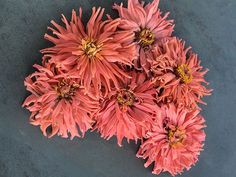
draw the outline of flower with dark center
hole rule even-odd
[[[98,114],[97,113],[95,118],[96,122],[95,128],[100,132],[103,138],[108,139],[115,135],[117,137],[118,145],[121,146],[123,138],[127,138],[127,141],[131,140],[135,140],[137,142],[138,139],[143,139],[150,128],[153,122],[156,112],[159,109],[155,103],[155,90],[152,85],[151,81],[147,81],[144,73],[131,72],[132,79],[124,79],[120,86],[120,89],[114,89],[105,99]]]
[[[147,167],[151,164],[154,163],[153,173],[156,174],[167,171],[173,176],[182,173],[184,169],[188,170],[197,162],[199,154],[203,147],[203,142],[205,139],[205,134],[202,129],[205,127],[204,123],[205,121],[201,115],[199,115],[199,110],[190,111],[184,108],[178,108],[173,104],[167,105],[162,105],[159,113],[153,126],[147,134],[146,140],[142,143],[138,152],[136,156],[147,160],[144,166]]]
[[[156,46],[153,51],[152,56],[152,64],[151,69],[153,77],[153,80],[157,89],[157,95],[158,93],[157,102],[161,101],[167,103],[174,102],[179,106],[183,106],[192,109],[199,108],[197,104],[198,103],[206,104],[202,100],[203,96],[210,95],[212,90],[206,88],[207,83],[204,77],[208,70],[203,68],[200,63],[198,56],[191,51],[189,52],[190,48],[185,49],[185,43],[177,38],[173,38],[168,40],[160,46]]]
[[[65,74],[56,74],[52,68],[35,65],[35,68],[39,70],[26,78],[25,83],[26,88],[31,92],[31,96],[27,97],[23,105],[25,107],[31,112],[30,121],[34,126],[39,126],[44,135],[48,137],[51,137],[57,134],[62,137],[67,138],[69,135],[71,139],[76,136],[79,137],[83,137],[86,131],[92,128],[92,124],[94,123],[93,118],[94,113],[98,110],[99,105],[97,101],[85,94],[84,89],[77,83],[80,83],[80,79],[75,75],[71,73]]]
[[[162,12],[158,8],[159,0],[152,0],[154,1],[145,5],[144,6],[144,2],[140,2],[139,0],[128,0],[128,6],[124,7],[122,3],[119,5],[115,4],[114,7],[119,13],[121,20],[119,27],[124,30],[130,31],[134,32],[132,36],[130,34],[129,40],[135,44],[137,51],[139,57],[134,60],[134,65],[137,70],[143,70],[149,74],[150,72],[150,63],[148,55],[152,52],[152,48],[156,45],[159,45],[165,38],[169,38],[173,31],[174,26],[173,24],[173,20],[167,20],[168,14],[162,15]]]
[[[62,72],[74,71],[81,79],[81,85],[85,88],[85,92],[90,94],[92,90],[96,98],[106,94],[111,90],[111,85],[115,85],[118,89],[118,80],[124,77],[129,77],[121,68],[121,65],[125,65],[132,66],[132,62],[137,56],[135,45],[128,41],[130,32],[124,32],[124,30],[119,30],[118,27],[121,22],[120,18],[114,20],[108,17],[108,19],[104,21],[102,20],[104,9],[94,7],[92,10],[92,14],[85,28],[82,22],[82,11],[81,8],[78,16],[73,9],[71,19],[69,22],[63,15],[62,20],[65,25],[61,26],[52,21],[54,28],[50,27],[49,28],[53,33],[54,35],[45,34],[45,38],[55,44],[53,47],[48,48],[41,50],[44,55],[44,60],[47,60],[51,64],[58,66]]]

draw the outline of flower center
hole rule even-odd
[[[144,47],[150,45],[152,45],[154,43],[155,39],[155,35],[148,29],[144,29],[140,31],[137,33],[137,40],[140,45]]]
[[[131,91],[124,89],[123,89],[119,91],[117,95],[117,102],[122,106],[132,106],[135,100],[135,96],[134,95]]]
[[[91,39],[85,40],[86,39],[82,39],[82,42],[83,50],[88,57],[91,58],[95,57],[98,52],[101,51],[101,45],[97,45],[95,41]]]
[[[58,98],[61,99],[66,99],[68,100],[72,98],[72,96],[74,96],[76,91],[79,87],[79,83],[78,85],[76,82],[64,79],[63,80],[59,82],[55,88],[56,92],[57,90]]]
[[[168,139],[171,146],[175,148],[181,145],[182,145],[182,143],[186,136],[185,132],[183,130],[176,128],[171,128],[173,129],[169,129],[168,132]]]
[[[190,68],[185,64],[181,64],[181,65],[177,67],[176,72],[177,76],[180,78],[181,82],[186,83],[186,84],[191,82],[193,77],[192,76]]]

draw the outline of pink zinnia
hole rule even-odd
[[[91,128],[94,122],[92,118],[93,114],[97,110],[98,106],[98,102],[84,94],[83,88],[80,84],[80,79],[76,76],[69,74],[58,74],[48,68],[37,65],[34,65],[35,68],[39,70],[26,78],[25,83],[27,90],[31,92],[31,96],[27,97],[23,105],[31,112],[30,121],[33,125],[39,126],[45,136],[51,137],[57,134],[67,139],[69,132],[71,139],[76,136],[79,137],[83,137],[86,131]]]
[[[152,124],[153,119],[155,115],[156,107],[154,102],[155,98],[155,89],[150,81],[146,81],[146,77],[144,74],[131,72],[132,79],[125,78],[121,85],[119,89],[115,89],[109,93],[108,97],[104,101],[101,109],[96,118],[97,122],[95,126],[101,134],[102,137],[106,139],[110,139],[113,135],[117,136],[118,144],[120,146],[122,146],[122,139],[125,138],[129,141],[130,140],[135,140],[142,139],[150,128]]]
[[[190,109],[198,108],[197,102],[198,103],[206,104],[201,99],[203,96],[210,95],[212,90],[205,87],[208,83],[204,78],[205,74],[207,73],[208,69],[204,69],[200,65],[200,61],[197,55],[192,52],[188,52],[190,48],[185,49],[185,43],[175,37],[170,40],[168,40],[160,46],[156,46],[153,51],[152,65],[151,70],[153,74],[158,94],[158,101],[162,101],[165,103],[173,102],[180,106],[184,106]]]
[[[120,18],[122,19],[122,23],[118,26],[123,29],[124,29],[133,33],[131,40],[131,42],[134,42],[138,52],[139,52],[139,59],[134,61],[135,67],[137,69],[142,69],[148,73],[150,68],[149,62],[146,56],[147,53],[151,52],[152,47],[160,43],[162,39],[167,38],[165,37],[170,37],[173,31],[174,26],[173,24],[173,20],[167,20],[168,14],[167,12],[164,16],[161,16],[161,12],[158,8],[159,0],[155,0],[151,3],[144,6],[144,2],[140,3],[139,0],[128,0],[128,7],[126,8],[123,7],[123,4],[119,5],[115,4],[114,7],[119,13]]]
[[[203,142],[205,139],[205,132],[201,129],[205,127],[203,117],[199,115],[199,110],[192,111],[190,112],[186,109],[175,108],[174,104],[170,104],[169,106],[165,105],[161,106],[161,111],[151,131],[147,135],[147,140],[141,145],[139,150],[137,154],[137,157],[147,158],[147,162],[145,163],[145,167],[149,166],[150,164],[154,162],[154,166],[153,173],[158,174],[162,172],[169,172],[173,176],[181,173],[185,169],[189,170],[193,164],[194,165],[197,162],[199,154],[203,147]]]
[[[113,20],[108,16],[108,20],[102,21],[104,9],[94,7],[93,10],[92,15],[85,28],[82,22],[82,8],[79,12],[79,17],[73,9],[70,23],[63,15],[62,21],[65,25],[65,27],[59,25],[53,21],[51,21],[55,28],[48,27],[53,32],[53,36],[46,34],[45,38],[55,44],[55,46],[42,50],[44,56],[44,60],[46,60],[50,63],[54,63],[58,68],[64,72],[67,72],[73,69],[81,78],[81,82],[84,87],[86,92],[90,91],[91,86],[95,89],[96,97],[98,97],[102,88],[107,92],[111,89],[111,85],[118,87],[118,79],[128,75],[118,66],[118,64],[127,65],[132,65],[132,61],[136,56],[135,46],[129,42],[129,33],[117,30],[118,26],[120,23],[120,19]]]

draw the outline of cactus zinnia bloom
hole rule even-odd
[[[189,170],[193,164],[194,165],[197,162],[199,154],[203,147],[203,142],[205,139],[205,132],[201,129],[205,127],[203,117],[199,115],[199,110],[191,111],[190,112],[186,109],[182,108],[176,108],[173,103],[168,105],[170,106],[165,105],[161,106],[161,112],[154,123],[151,131],[147,133],[147,140],[141,145],[139,150],[136,156],[147,160],[145,167],[149,166],[150,164],[154,162],[154,166],[153,173],[158,174],[162,172],[168,172],[173,176],[181,173],[185,169]]]
[[[76,77],[69,74],[57,74],[48,68],[37,65],[33,65],[39,70],[26,78],[25,83],[27,90],[31,92],[31,96],[27,97],[23,105],[31,112],[30,121],[34,126],[39,126],[44,135],[48,137],[51,137],[57,134],[67,139],[69,133],[71,139],[76,136],[79,137],[83,137],[86,131],[92,127],[93,122],[92,117],[93,113],[97,110],[98,106],[98,102],[84,94],[83,89],[80,84],[80,80]]]
[[[155,84],[157,87],[158,97],[158,101],[162,101],[165,103],[174,102],[179,106],[183,106],[192,109],[199,108],[197,104],[198,103],[206,104],[201,99],[203,96],[210,95],[212,90],[205,87],[209,83],[203,78],[209,69],[205,69],[200,65],[200,61],[196,53],[188,52],[190,48],[185,49],[185,43],[175,37],[170,40],[168,40],[160,46],[156,46],[152,52],[153,56],[151,70],[154,76]]]
[[[134,45],[129,42],[129,38],[127,36],[127,32],[118,31],[118,26],[120,23],[120,19],[113,20],[109,17],[104,21],[102,20],[104,9],[94,7],[92,14],[85,28],[82,22],[82,10],[79,11],[79,17],[73,9],[71,20],[69,21],[63,16],[62,20],[65,25],[65,27],[59,25],[53,21],[51,21],[55,28],[49,27],[53,34],[54,35],[45,34],[45,38],[55,44],[53,47],[47,48],[42,50],[44,57],[49,63],[53,63],[64,72],[67,72],[71,70],[76,70],[76,73],[80,76],[82,85],[84,86],[86,93],[90,91],[91,85],[95,90],[97,99],[103,86],[106,92],[110,90],[111,84],[118,87],[118,83],[117,79],[128,75],[118,66],[119,64],[126,65],[132,65],[132,61],[135,57],[136,53],[136,49]]]
[[[97,115],[95,120],[97,121],[95,127],[101,134],[102,138],[108,139],[115,135],[117,137],[118,145],[122,147],[122,139],[125,138],[129,141],[130,140],[134,140],[136,141],[145,137],[146,133],[150,128],[157,109],[154,102],[155,98],[155,90],[152,85],[151,81],[146,81],[146,76],[142,73],[135,73],[131,73],[132,79],[125,78],[119,89],[115,89],[109,93],[108,97],[104,101],[101,109]]]
[[[150,68],[149,62],[146,56],[151,51],[152,47],[163,41],[161,40],[167,37],[170,37],[173,31],[173,20],[167,20],[168,12],[163,16],[158,8],[159,0],[155,0],[151,3],[144,5],[144,3],[140,3],[139,0],[128,0],[128,8],[123,7],[123,4],[119,5],[115,4],[114,7],[119,13],[119,15],[122,21],[119,27],[125,30],[131,31],[134,34],[132,38],[130,38],[135,44],[136,47],[139,52],[139,59],[134,61],[136,69],[142,69],[148,73]]]

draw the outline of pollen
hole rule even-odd
[[[88,57],[89,58],[97,57],[96,56],[99,51],[101,51],[101,45],[97,45],[95,41],[91,39],[83,39],[82,42],[82,47],[84,52]]]
[[[144,29],[138,32],[137,33],[137,40],[140,45],[144,47],[148,46],[153,44],[155,40],[155,35],[148,29]]]
[[[71,81],[68,79],[64,79],[58,83],[56,87],[55,85],[55,89],[57,92],[59,100],[60,99],[64,99],[68,100],[72,99],[72,98],[75,94],[77,89],[79,88],[79,84],[75,83],[77,82]]]
[[[171,147],[176,148],[182,145],[183,142],[186,136],[185,132],[183,130],[176,128],[172,128],[174,129],[169,129],[168,132],[168,139]]]
[[[185,83],[186,84],[191,82],[193,77],[192,76],[191,69],[185,64],[181,64],[181,65],[177,67],[176,72],[177,76],[180,78],[181,82]]]
[[[125,89],[123,89],[119,91],[117,95],[117,101],[120,105],[125,107],[130,106],[132,106],[134,104],[135,98],[134,94],[130,91]]]

